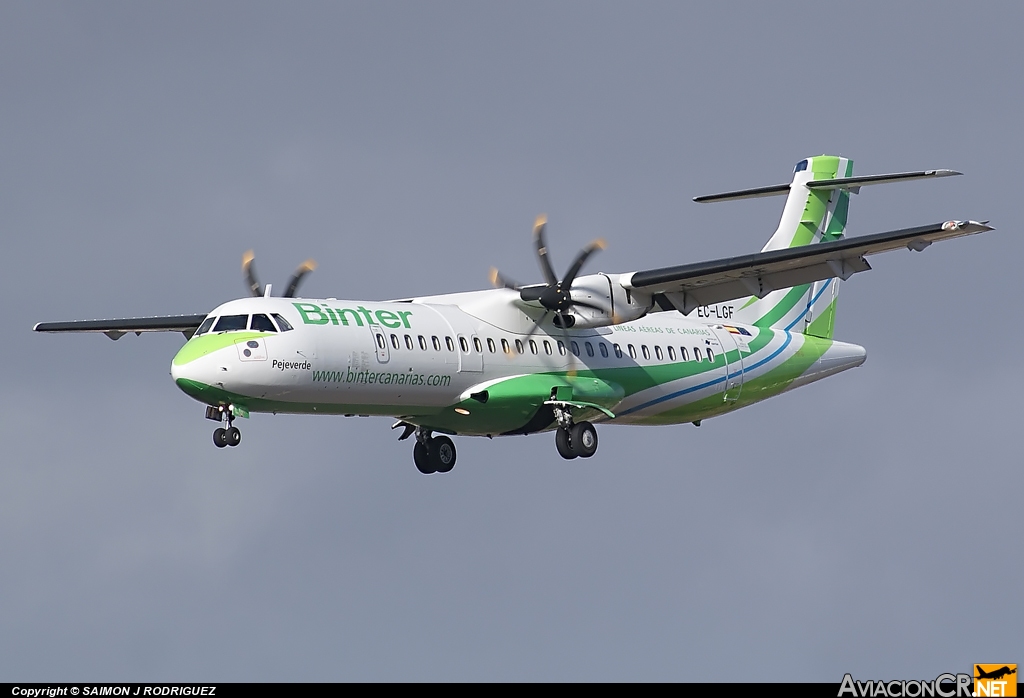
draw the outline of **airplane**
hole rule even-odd
[[[171,362],[171,376],[181,391],[205,405],[205,417],[219,423],[212,437],[217,448],[238,446],[242,437],[234,421],[256,412],[394,417],[400,441],[415,435],[413,461],[422,474],[451,472],[457,459],[453,436],[520,435],[554,431],[556,450],[565,459],[593,457],[599,447],[595,424],[666,425],[702,422],[863,364],[865,348],[833,339],[837,298],[841,282],[871,268],[866,257],[899,248],[920,252],[935,242],[993,230],[986,222],[955,220],[855,237],[845,237],[850,198],[865,186],[960,175],[953,170],[932,170],[854,177],[851,159],[824,155],[800,160],[789,183],[694,198],[701,203],[773,196],[787,196],[779,226],[760,253],[640,271],[580,275],[583,265],[606,244],[598,239],[579,252],[564,275],[558,277],[548,255],[545,216],[535,221],[533,240],[544,282],[519,285],[492,269],[493,289],[380,301],[296,297],[299,284],[315,266],[311,259],[299,267],[281,298],[257,280],[251,251],[243,257],[243,271],[252,296],[223,303],[206,314],[44,323],[34,325],[37,332],[99,332],[115,340],[125,334],[161,331],[182,332],[187,340]]]

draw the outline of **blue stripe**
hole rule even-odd
[[[787,332],[793,328],[801,319],[807,315],[811,308],[829,286],[834,279],[835,278],[829,278],[819,292],[808,302],[805,309],[790,325],[785,328]]]
[[[748,367],[744,366],[740,372],[722,377],[688,388],[663,396],[616,414],[618,418],[647,408],[652,406],[720,383],[731,377],[751,372],[775,358],[785,350],[792,341],[792,334],[785,330],[786,340],[778,349],[769,356]]]

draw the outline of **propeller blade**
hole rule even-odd
[[[546,309],[544,313],[539,320],[535,322],[533,326],[526,336],[524,342],[532,339],[533,335],[539,330],[541,326],[547,319],[549,315],[552,311]]]
[[[550,285],[558,284],[558,279],[548,258],[548,253],[545,240],[546,216],[542,214],[536,219],[534,229],[534,240],[541,269],[546,281]]]
[[[316,268],[316,264],[314,260],[308,259],[299,266],[291,278],[283,296],[290,298],[294,297],[298,287],[305,276]]]
[[[250,249],[243,254],[242,261],[242,269],[246,282],[249,287],[251,294],[256,297],[262,297],[264,291],[256,276],[253,263],[254,259],[254,251]]]
[[[533,286],[525,287],[520,289],[520,296],[522,300],[528,302],[539,301],[542,295],[548,288],[547,286],[537,285],[539,286]]]
[[[505,288],[517,291],[521,289],[521,285],[510,280],[502,275],[497,268],[493,267],[490,270],[489,277],[492,285],[496,288]]]
[[[603,239],[599,239],[592,242],[580,251],[573,263],[570,267],[562,281],[562,287],[569,289],[586,260],[595,252],[606,248],[606,243]]]

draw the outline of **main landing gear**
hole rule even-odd
[[[217,407],[211,406],[207,408],[206,415],[207,418],[215,421],[226,421],[227,427],[221,427],[214,430],[213,437],[214,444],[219,448],[223,448],[227,446],[235,447],[241,442],[241,435],[239,429],[233,425],[234,416],[229,408],[222,406]]]
[[[415,431],[416,441],[413,451],[413,457],[417,468],[422,474],[445,473],[452,471],[456,461],[456,450],[454,442],[448,437],[443,435],[433,436],[429,430],[417,427]]]
[[[558,427],[555,434],[555,442],[558,453],[565,459],[570,460],[578,457],[589,458],[596,453],[598,445],[597,431],[591,423],[584,421],[574,423],[568,411],[562,407],[555,407],[554,410]]]

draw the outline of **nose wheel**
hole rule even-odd
[[[240,430],[233,425],[234,416],[230,410],[223,407],[207,407],[206,418],[218,421],[226,421],[226,427],[220,427],[214,430],[213,437],[213,441],[216,447],[221,448],[229,446],[233,447],[238,445],[241,440]]]
[[[417,440],[413,450],[413,459],[418,470],[423,474],[444,473],[450,472],[454,467],[456,460],[456,450],[454,442],[446,436],[432,436],[429,431],[417,427],[416,434]]]
[[[213,438],[214,443],[219,449],[227,446],[236,446],[240,443],[241,437],[239,429],[233,426],[226,428],[219,428],[214,431]]]

